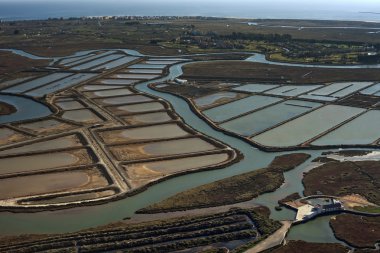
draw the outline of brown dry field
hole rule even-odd
[[[22,141],[28,139],[28,136],[25,135],[8,128],[2,127],[0,127],[0,146],[16,142]]]
[[[59,172],[43,174],[39,174],[27,176],[10,178],[0,180],[0,199],[12,198],[51,193],[66,191],[71,191],[91,189],[99,187],[104,187],[108,185],[108,183],[99,170],[94,168],[90,169]]]
[[[288,82],[297,84],[314,83],[321,83],[339,81],[352,81],[356,80],[365,81],[378,81],[380,78],[378,69],[343,69],[321,68],[308,68],[284,66],[266,64],[240,61],[220,61],[216,62],[205,62],[189,64],[183,67],[184,72],[181,78],[192,80],[213,80],[256,81],[279,82],[283,83]]]
[[[355,247],[364,248],[373,248],[376,242],[380,242],[380,217],[366,217],[357,215],[347,214],[343,214],[336,216],[336,218],[330,220],[330,224],[337,238],[343,240],[347,242],[351,245]]]
[[[289,241],[286,245],[276,249],[265,251],[267,253],[321,253],[347,253],[349,249],[340,244],[336,243],[337,244],[329,243],[315,243],[300,241]]]
[[[7,103],[3,102],[0,101],[0,116],[3,115],[9,115],[17,111],[17,110],[14,106]]]
[[[35,67],[37,68],[40,67],[44,67],[48,65],[49,61],[47,60],[34,60],[14,54],[10,52],[0,51],[0,75],[4,75],[31,69]]]
[[[174,119],[168,112],[152,112],[154,113],[149,113],[139,114],[127,116],[121,116],[120,118],[128,125],[135,125],[147,123],[159,123],[166,122],[170,121]]]
[[[324,194],[338,196],[343,196],[353,194],[358,194],[365,197],[368,201],[380,205],[380,194],[379,190],[380,174],[380,161],[368,161],[352,162],[346,161],[348,162],[329,162],[319,167],[313,169],[304,175],[303,183],[305,187],[304,195],[314,195],[319,191]]]
[[[95,157],[86,149],[82,148],[80,149],[49,153],[45,153],[24,155],[9,157],[6,156],[1,158],[0,163],[0,174],[17,173],[28,172],[42,170],[46,170],[55,168],[66,167],[71,167],[83,165],[89,165],[94,163]]]
[[[17,127],[24,129],[24,130],[33,132],[39,134],[43,135],[48,134],[59,133],[77,128],[77,126],[73,125],[54,119],[47,119],[45,120],[41,120],[29,123],[26,123],[17,125]]]
[[[18,154],[25,153],[33,151],[50,151],[48,150],[67,148],[80,147],[84,145],[82,138],[81,140],[78,134],[73,134],[71,135],[65,136],[47,140],[37,140],[32,143],[23,145],[21,146],[17,145],[16,147],[3,150],[0,151],[0,155]]]
[[[116,144],[126,142],[149,141],[159,139],[163,139],[181,137],[188,136],[189,134],[188,132],[181,128],[179,124],[175,123],[167,123],[163,124],[150,126],[145,126],[130,128],[114,130],[107,130],[99,132],[99,135],[105,144],[109,145]]]
[[[182,154],[199,152],[213,150],[217,148],[215,146],[199,138],[188,138],[184,139],[168,141],[152,142],[150,143],[134,144],[118,146],[114,146],[109,148],[111,152],[117,160],[125,161],[139,159],[144,159],[163,156],[177,155]]]

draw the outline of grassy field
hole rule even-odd
[[[379,73],[377,69],[340,69],[318,68],[308,69],[310,68],[282,66],[240,61],[219,61],[217,62],[207,62],[195,63],[184,66],[182,78],[192,80],[225,80],[248,81],[285,82],[304,84],[307,83],[318,83],[340,81],[352,81],[356,80],[365,81],[374,81],[379,80]]]
[[[138,211],[140,213],[155,213],[182,210],[193,209],[205,207],[226,205],[240,202],[247,201],[264,193],[273,191],[280,187],[284,181],[283,173],[290,170],[306,161],[311,156],[303,153],[297,153],[276,157],[268,167],[217,181],[212,183],[200,186],[178,194],[160,202]]]
[[[330,224],[337,238],[346,242],[355,247],[364,248],[373,248],[375,244],[380,241],[379,233],[380,229],[380,217],[365,217],[357,215],[347,214],[340,214],[330,221]]]

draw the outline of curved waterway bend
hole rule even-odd
[[[127,217],[133,216],[134,212],[148,205],[159,201],[185,190],[221,179],[267,166],[274,157],[283,153],[268,153],[259,150],[239,139],[225,134],[214,129],[192,112],[185,100],[170,94],[165,93],[152,90],[148,87],[149,83],[169,80],[182,74],[181,68],[185,63],[175,65],[170,68],[170,74],[166,77],[156,80],[139,84],[136,87],[138,90],[163,98],[172,104],[176,111],[188,125],[205,134],[224,142],[232,147],[237,149],[244,154],[244,159],[239,162],[220,170],[207,171],[185,175],[167,180],[151,187],[139,194],[125,199],[96,206],[75,208],[71,209],[50,212],[28,213],[12,213],[4,212],[0,214],[0,234],[50,233],[55,233],[70,232],[115,222]],[[273,211],[272,217],[279,219],[292,219],[295,213],[285,209],[280,212]],[[272,207],[278,200],[273,194],[266,202]],[[319,155],[322,151],[307,151],[314,157]],[[299,181],[296,188],[300,186],[302,181]],[[280,194],[282,189],[288,188],[283,187],[278,191]],[[287,190],[292,192],[293,188]]]
[[[32,99],[20,96],[12,95],[6,95],[0,94],[0,100],[9,104],[15,107],[17,111],[11,114],[7,115],[0,115],[0,124],[14,122],[24,120],[35,119],[45,117],[51,115],[52,111],[45,105]]]

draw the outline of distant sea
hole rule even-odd
[[[350,0],[342,1],[343,5],[331,5],[335,0],[314,0],[310,2],[316,2],[320,3],[316,7],[304,0],[294,0],[289,4],[283,0],[277,0],[283,4],[273,4],[274,0],[218,0],[220,1],[212,0],[175,0],[106,0],[102,1],[98,0],[79,0],[75,1],[71,0],[0,0],[0,20],[8,21],[17,20],[32,20],[52,18],[62,18],[92,16],[200,16],[226,17],[247,18],[296,19],[339,20],[348,20],[380,22],[380,0],[373,1],[369,0],[356,1],[355,5],[350,6]],[[371,3],[366,5],[364,1],[368,1]],[[364,3],[358,6],[358,2]],[[326,4],[320,4],[324,1]]]

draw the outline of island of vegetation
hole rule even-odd
[[[0,101],[0,115],[9,115],[17,111],[17,110],[14,106],[7,103],[3,102]]]
[[[303,181],[305,188],[305,195],[323,194],[337,196],[342,196],[354,194],[358,194],[364,197],[371,202],[378,205],[380,204],[380,194],[379,190],[380,174],[377,172],[380,165],[380,161],[345,161],[341,162],[337,161],[333,161],[324,164],[316,168],[305,174]]]
[[[289,241],[289,242],[282,246],[278,248],[265,251],[265,253],[302,253],[306,252],[311,253],[325,253],[329,252],[338,253],[347,253],[349,250],[349,248],[337,243],[316,243],[301,241]]]
[[[311,156],[303,153],[295,153],[276,157],[268,167],[228,178],[194,188],[184,192],[180,193],[160,202],[147,207],[138,211],[140,213],[154,213],[175,211],[225,205],[246,201],[256,197],[261,194],[274,191],[281,186],[284,181],[283,173],[296,167],[306,161]]]
[[[330,220],[330,224],[337,238],[345,242],[354,247],[359,248],[375,248],[376,243],[380,242],[380,216],[376,217],[367,217],[358,215],[348,214],[341,214]]]

